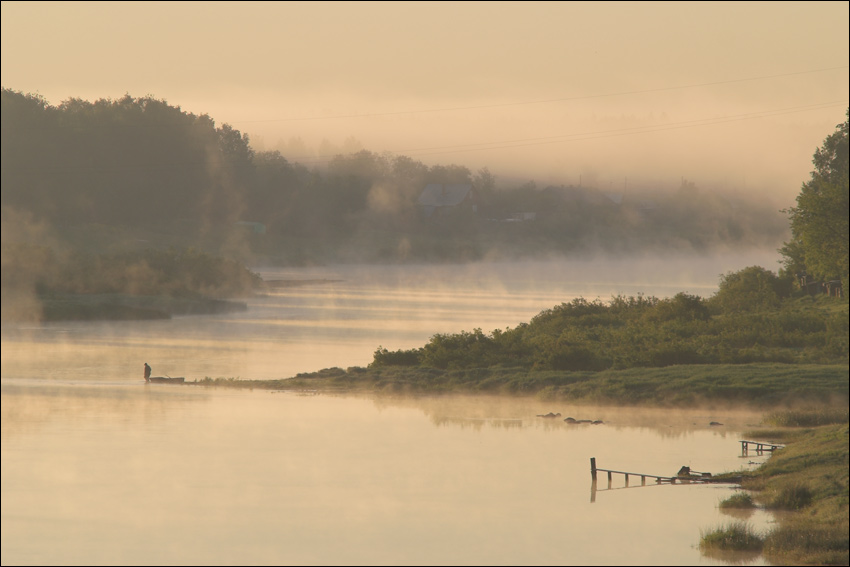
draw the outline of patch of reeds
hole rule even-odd
[[[755,504],[750,494],[745,492],[738,492],[720,502],[719,508],[724,509],[751,509],[755,507]]]
[[[765,537],[763,552],[774,564],[796,564],[800,563],[820,565],[847,565],[850,547],[850,536],[848,536],[848,523],[846,519],[842,522],[831,523],[815,522],[808,519],[788,522],[783,522]]]
[[[766,415],[764,419],[764,424],[779,427],[811,427],[825,425],[848,423],[850,420],[850,413],[847,408],[824,407],[823,408],[796,410],[786,410],[773,412]]]
[[[746,551],[755,552],[763,550],[764,539],[747,524],[742,522],[734,522],[707,532],[701,532],[701,537],[699,545],[700,550],[704,552],[721,551]]]
[[[800,510],[811,504],[813,497],[813,493],[809,486],[801,482],[793,482],[779,489],[772,498],[767,499],[766,507],[771,509],[786,510]]]

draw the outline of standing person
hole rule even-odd
[[[146,362],[144,365],[144,377],[146,381],[150,381],[151,372],[151,368]]]

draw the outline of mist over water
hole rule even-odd
[[[733,256],[625,259],[618,261],[547,261],[450,265],[348,265],[285,269],[257,268],[264,280],[289,280],[306,284],[277,288],[264,296],[248,299],[249,311],[204,317],[175,317],[169,320],[96,323],[59,322],[36,325],[3,324],[2,378],[97,381],[122,381],[142,377],[142,363],[152,364],[154,375],[185,376],[188,380],[211,378],[278,379],[332,367],[366,366],[379,346],[392,350],[418,348],[437,333],[457,333],[479,328],[486,333],[524,323],[544,310],[579,297],[608,301],[614,295],[670,297],[681,291],[709,298],[717,289],[720,274],[754,265],[770,267],[776,256],[765,252]]]
[[[716,289],[717,274],[772,260],[768,255],[677,260],[675,276],[661,260],[626,260],[619,262],[541,262],[439,266],[380,266],[346,265],[296,269],[259,269],[265,280],[305,281],[250,300],[248,311],[218,316],[176,317],[170,320],[104,323],[3,324],[2,334],[2,564],[512,564],[728,565],[727,561],[702,557],[696,546],[702,531],[739,519],[723,514],[716,505],[737,490],[731,485],[642,485],[636,476],[627,489],[621,477],[591,485],[589,458],[600,468],[672,476],[682,465],[714,473],[752,469],[768,455],[741,456],[741,432],[759,427],[761,415],[743,410],[660,411],[575,406],[529,398],[478,396],[402,397],[317,395],[311,392],[247,391],[143,383],[142,364],[150,363],[154,376],[284,378],[333,366],[368,365],[377,346],[394,349],[421,347],[433,333],[512,327],[555,305],[579,297],[605,300],[616,294],[667,297],[682,291],[709,297]],[[758,511],[743,518],[759,531],[769,529],[772,516]],[[570,426],[563,418],[602,420],[600,425]],[[762,558],[749,556],[734,561],[761,566]],[[550,412],[562,413],[556,420],[537,417]]]
[[[639,480],[626,489],[621,476],[609,488],[603,474],[597,492],[592,491],[588,458],[596,456],[599,466],[650,474],[672,474],[683,464],[714,472],[752,467],[767,457],[739,458],[738,431],[757,419],[742,412],[621,412],[612,408],[573,408],[520,399],[461,398],[386,399],[124,386],[107,394],[76,386],[17,388],[3,385],[2,559],[4,564],[439,564],[611,564],[640,565],[727,564],[701,557],[695,546],[701,530],[732,520],[715,507],[735,491],[730,486],[639,485]],[[536,417],[537,412],[556,409],[568,415],[605,418],[604,426],[572,426]],[[766,529],[771,518],[761,511],[746,518],[757,529]],[[716,418],[728,424],[720,431],[706,424]],[[765,564],[750,556],[748,564]]]

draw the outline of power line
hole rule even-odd
[[[480,151],[586,140],[635,134],[651,133],[668,130],[707,126],[779,115],[796,113],[847,105],[848,100],[826,102],[729,116],[725,117],[700,119],[661,125],[654,125],[557,135],[553,136],[452,145],[404,149],[390,152],[395,154],[410,155],[426,155]],[[325,163],[339,154],[321,156],[296,156],[287,159],[297,160],[308,159],[297,163]]]
[[[374,117],[398,115],[443,112],[462,110],[472,110],[516,106],[601,98],[677,90],[725,84],[729,84],[807,74],[830,71],[841,69],[848,69],[847,65],[833,67],[753,77],[656,88],[579,96],[492,104],[463,106],[413,110],[326,116],[296,117],[273,119],[242,120],[228,122],[232,124],[274,122],[303,121]]]

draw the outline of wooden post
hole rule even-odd
[[[641,475],[641,485],[644,486],[646,485],[646,477],[645,475]]]
[[[629,475],[627,472],[625,475],[625,486],[628,487],[629,487]]]
[[[598,479],[597,478],[596,459],[595,458],[591,458],[590,460],[591,464],[591,471],[592,479],[594,482]]]

